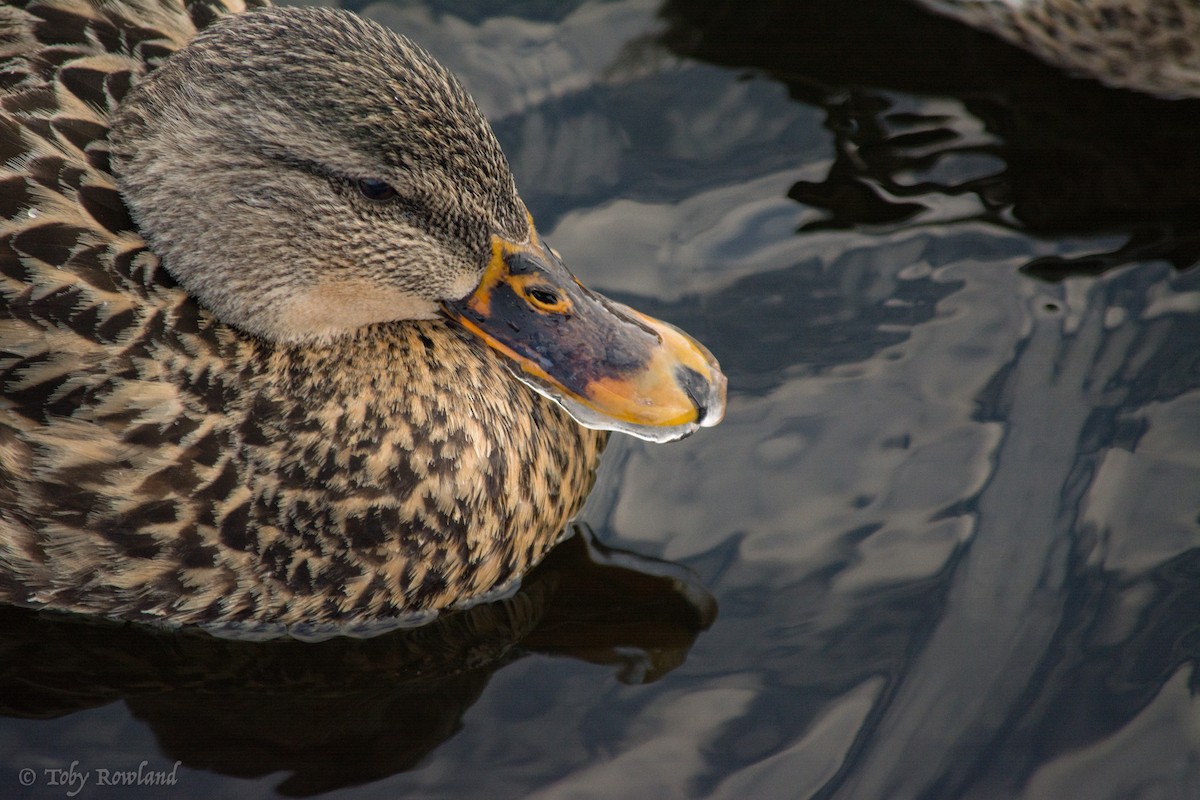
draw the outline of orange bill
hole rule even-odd
[[[621,431],[656,442],[682,438],[702,426],[716,425],[724,415],[726,380],[713,356],[694,339],[671,325],[642,314],[586,289],[572,276],[555,253],[534,236],[528,244],[516,244],[493,236],[491,261],[477,290],[461,300],[444,304],[444,313],[503,356],[515,374],[535,389],[560,403],[581,423],[589,427]]]

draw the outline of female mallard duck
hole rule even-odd
[[[660,439],[677,438],[721,418],[725,382],[708,351],[670,327],[586,291],[538,238],[498,144],[480,112],[452,76],[410,42],[352,14],[318,9],[261,10],[224,16],[236,0],[34,0],[22,8],[0,7],[0,185],[0,566],[0,601],[121,618],[207,624],[355,625],[440,609],[487,593],[517,578],[547,552],[586,496],[606,435],[572,420]]]
[[[1166,97],[1200,96],[1200,4],[1193,0],[918,0],[921,4],[998,35],[1058,67],[1099,80],[1107,84]]]

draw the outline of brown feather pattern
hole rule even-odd
[[[488,350],[439,321],[381,323],[323,344],[279,344],[246,335],[216,319],[178,286],[135,228],[109,169],[108,126],[111,112],[143,75],[238,3],[166,0],[37,0],[0,8],[0,386],[0,598],[8,602],[130,619],[196,623],[352,624],[439,609],[483,594],[518,577],[547,553],[589,491],[605,436],[579,427],[561,409],[517,383]]]
[[[1200,96],[1200,3],[1195,0],[917,0],[920,4],[1002,37],[1055,66],[1112,85],[1170,98]]]

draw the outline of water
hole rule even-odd
[[[6,796],[59,797],[44,769],[91,770],[93,782],[76,796],[118,796],[121,790],[94,786],[97,769],[180,769],[168,797],[501,798],[1200,798],[1200,706],[1196,701],[1200,601],[1200,271],[1187,270],[1200,256],[1200,104],[1149,99],[1058,74],[1020,51],[892,0],[724,3],[713,0],[546,3],[477,3],[470,12],[412,3],[355,7],[417,39],[460,74],[494,122],[540,230],[587,285],[685,329],[711,348],[730,378],[725,422],[668,446],[615,437],[578,535],[517,595],[433,633],[405,631],[363,641],[258,644],[108,631],[4,615],[0,789]],[[21,789],[21,768],[35,769],[37,786]]]

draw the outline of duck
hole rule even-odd
[[[1053,66],[1115,86],[1169,99],[1200,97],[1200,6],[1188,0],[916,0],[922,6],[985,30],[1021,47]]]
[[[375,630],[418,622],[509,591],[559,540],[586,498],[610,431],[666,442],[719,422],[727,384],[715,357],[692,336],[583,287],[539,234],[487,120],[458,80],[416,44],[372,21],[343,10],[270,7],[250,0],[34,0],[0,6],[0,577],[0,603],[120,621],[226,630]]]

